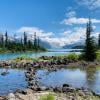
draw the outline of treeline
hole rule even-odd
[[[39,37],[36,36],[36,33],[34,33],[34,38],[32,42],[32,40],[28,38],[27,33],[26,35],[25,31],[23,35],[20,39],[16,40],[16,36],[15,36],[12,38],[9,37],[7,31],[4,36],[2,33],[0,36],[0,50],[3,51],[9,51],[14,52],[21,51],[19,52],[32,51],[46,51],[46,49],[44,47],[40,46],[40,41]]]

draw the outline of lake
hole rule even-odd
[[[37,70],[36,72],[36,76],[38,80],[40,85],[42,86],[53,87],[58,87],[63,85],[64,84],[68,84],[74,87],[78,88],[85,87],[90,89],[94,91],[95,93],[100,94],[100,70],[96,71],[97,70],[93,70],[90,72],[84,70],[76,69],[61,69],[61,70],[50,72],[49,72],[46,70]],[[0,95],[7,95],[8,93],[16,91],[18,89],[25,89],[27,86],[27,82],[25,80],[24,70],[13,69],[9,69],[8,72],[10,73],[5,76],[2,76],[1,74],[4,70],[5,69],[0,69]]]
[[[0,95],[5,95],[11,92],[13,92],[17,90],[18,89],[25,89],[27,86],[27,82],[25,80],[24,70],[13,69],[9,69],[8,72],[10,73],[4,76],[1,75],[1,73],[5,71],[5,69],[0,69],[0,91]]]
[[[100,94],[100,70],[98,71],[94,70],[90,72],[86,71],[83,71],[79,69],[72,69],[74,70],[70,69],[64,69],[56,71],[52,72],[48,72],[47,70],[39,70],[36,72],[36,76],[38,79],[41,86],[54,87],[58,87],[63,85],[64,84],[68,84],[74,87],[79,88],[83,87],[88,88],[94,91],[95,93]]]
[[[51,87],[62,86],[64,84],[68,84],[73,86],[74,87],[78,88],[85,87],[90,89],[94,91],[95,93],[100,94],[100,70],[91,69],[91,68],[88,70],[72,69],[62,69],[57,71],[51,72],[46,71],[48,70],[37,70],[36,75],[36,76],[39,80],[40,85],[45,85],[43,86]],[[24,70],[13,69],[9,69],[8,72],[10,73],[5,76],[2,76],[1,74],[4,70],[5,69],[0,69],[0,95],[5,95],[11,92],[13,92],[17,90],[18,89],[25,89],[27,86],[27,82],[25,81],[25,77]],[[19,53],[14,53],[0,54],[0,60],[7,60],[15,58],[21,56],[37,57],[42,56],[55,56],[68,54],[72,53],[71,51],[73,50],[69,49],[66,49],[68,50],[56,50],[52,52],[42,52],[34,53],[36,52]],[[79,50],[78,52],[75,52],[73,53],[80,54]]]
[[[70,51],[75,50],[76,51],[77,50],[77,52],[72,52],[75,53],[79,54],[80,52],[79,51],[80,49],[57,49],[53,50],[51,49],[50,48],[51,52],[31,52],[17,53],[12,53],[0,54],[0,60],[6,60],[13,59],[17,57],[22,56],[34,57],[47,56],[55,56],[68,54],[73,53]]]

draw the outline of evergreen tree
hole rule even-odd
[[[2,34],[0,34],[0,47],[2,47]]]
[[[86,34],[86,38],[85,47],[83,51],[83,58],[88,61],[94,61],[96,58],[96,48],[95,43],[93,37],[91,37],[92,31],[91,22],[90,18],[88,24],[87,22]]]
[[[99,35],[98,39],[99,37],[98,41],[98,45],[100,48],[100,33]]]
[[[9,46],[8,45],[8,34],[6,30],[5,37],[5,47]]]
[[[38,42],[37,40],[38,44],[37,42],[38,48],[40,45],[40,41],[38,36]]]
[[[25,32],[24,33],[24,46],[27,46],[27,36]]]
[[[23,40],[21,36],[21,38],[20,43],[23,44]]]
[[[37,47],[37,40],[36,31],[34,34],[34,47]]]
[[[29,49],[32,49],[33,45],[31,41],[32,40],[28,40],[28,45],[27,45]]]
[[[4,47],[4,38],[2,33],[1,40],[1,46]]]

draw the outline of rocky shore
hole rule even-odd
[[[35,73],[36,69],[35,69],[31,66],[29,67],[27,67],[27,69],[25,73],[26,79],[28,83],[28,86],[26,90],[18,90],[14,93],[10,93],[7,98],[7,100],[40,100],[41,96],[43,96],[51,94],[54,96],[55,100],[100,100],[100,95],[95,94],[94,92],[83,87],[79,89],[80,88],[74,88],[71,86],[67,84],[63,84],[62,87],[58,87],[52,88],[53,87],[47,88],[49,87],[41,86],[39,85],[37,80],[35,76]]]
[[[93,62],[87,62],[82,60],[72,59],[65,58],[61,59],[53,59],[52,61],[52,58],[46,59],[44,58],[46,57],[42,57],[42,59],[38,60],[19,60],[21,61],[12,60],[4,61],[0,61],[0,67],[3,68],[22,68],[27,69],[27,67],[33,67],[35,69],[41,69],[42,68],[47,69],[52,71],[53,70],[61,69],[62,68],[66,68],[71,67],[69,68],[74,67],[81,67],[79,68],[85,67],[83,68],[90,66],[95,66],[93,67],[98,66],[100,66],[100,61],[97,61],[97,60]]]
[[[53,90],[55,91],[50,90],[42,91],[34,91],[30,89],[25,89],[27,90],[17,92],[15,93],[11,93],[4,99],[0,99],[1,100],[40,100],[41,97],[46,95],[51,94],[53,95],[55,99],[53,100],[100,100],[100,96],[93,93],[92,92],[85,89],[76,89],[69,87],[65,86],[61,89],[60,90],[59,92],[58,89]]]
[[[100,100],[100,96],[91,91],[88,90],[83,88],[79,89],[74,88],[69,86],[70,85],[65,84],[60,88],[61,87],[47,90],[39,90],[35,91],[31,89],[22,90],[18,90],[14,93],[9,93],[8,96],[4,97],[6,98],[0,97],[0,100],[40,100],[41,97],[47,95],[51,94],[53,95],[55,99],[53,100]]]
[[[48,94],[52,94],[54,96],[55,100],[100,100],[100,95],[95,94],[94,92],[90,90],[83,87],[81,89],[77,88],[72,88],[74,87],[67,85],[69,84],[63,84],[62,87],[54,87],[56,88],[49,87],[49,88],[44,86],[40,86],[40,83],[39,85],[38,81],[35,76],[35,71],[38,69],[46,69],[50,71],[57,71],[58,69],[70,67],[76,67],[76,66],[84,68],[90,66],[99,66],[100,64],[100,62],[98,61],[90,62],[74,60],[66,58],[64,58],[60,60],[58,59],[53,60],[43,59],[37,61],[29,60],[25,60],[17,61],[13,60],[5,61],[0,61],[0,67],[7,68],[23,68],[27,71],[25,71],[26,80],[28,84],[27,89],[25,90],[18,90],[14,93],[9,93],[8,96],[4,97],[0,97],[0,100],[40,100],[41,96],[48,95]]]

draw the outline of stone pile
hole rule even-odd
[[[32,60],[29,61],[27,60],[18,61],[18,62],[14,60],[4,61],[0,61],[0,67],[7,68],[5,67],[10,68],[24,68],[24,69],[31,66],[31,67],[35,67],[33,68],[35,69],[45,68],[49,70],[54,70],[58,69],[65,68],[68,66],[80,66],[82,69],[82,67],[91,66],[95,66],[100,65],[100,62],[99,61],[89,62],[83,61],[79,61],[75,59],[70,59],[66,58],[60,59],[54,59],[54,58],[49,60],[43,57],[43,59],[41,60],[36,61]]]
[[[28,88],[34,90],[35,91],[39,90],[39,86],[40,87],[37,79],[35,74],[35,70],[34,67],[30,66],[29,68],[29,65],[26,69],[25,76],[26,76],[26,80],[28,84]]]

